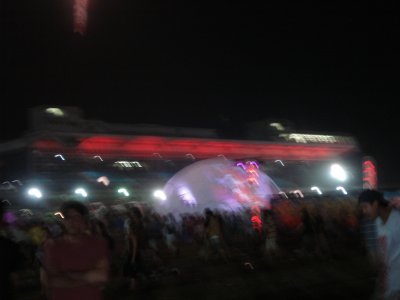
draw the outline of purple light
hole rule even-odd
[[[8,224],[10,224],[14,223],[17,219],[13,213],[11,212],[7,212],[3,215],[5,216],[3,217],[5,222]]]
[[[260,166],[256,163],[258,162],[252,161],[250,163],[251,165],[255,165],[258,169],[259,167]]]
[[[235,166],[239,167],[239,166],[243,168],[244,169],[245,169],[245,165],[241,162],[235,164],[237,165]]]

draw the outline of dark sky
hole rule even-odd
[[[315,131],[344,133],[357,137],[364,153],[374,156],[378,163],[381,183],[400,185],[398,150],[400,145],[397,101],[399,97],[398,80],[399,51],[396,44],[400,36],[395,1],[375,4],[364,1],[267,1],[93,0],[90,12],[88,34],[82,39],[72,34],[71,14],[72,0],[1,0],[1,124],[0,141],[18,137],[27,129],[27,108],[39,105],[72,105],[81,107],[88,118],[124,123],[153,123],[181,126],[207,127],[230,126],[235,130],[250,121],[275,118],[291,120],[298,129]]]

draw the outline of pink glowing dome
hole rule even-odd
[[[165,185],[163,190],[167,199],[160,199],[155,206],[156,210],[162,213],[167,213],[171,212],[175,214],[190,213],[203,213],[204,209],[207,208],[222,210],[235,211],[254,206],[253,205],[270,208],[270,200],[274,195],[278,194],[280,190],[270,177],[258,169],[258,165],[254,162],[240,163],[238,164],[230,160],[223,158],[213,158],[199,161],[186,167],[174,175]]]

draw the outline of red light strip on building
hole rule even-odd
[[[215,157],[222,154],[227,158],[234,159],[249,157],[254,157],[262,159],[307,160],[319,160],[337,156],[350,151],[355,150],[354,147],[346,145],[324,146],[270,143],[224,140],[188,139],[146,136],[135,137],[131,138],[119,138],[104,136],[95,136],[93,137],[83,138],[77,146],[68,148],[59,143],[52,140],[38,140],[32,144],[32,148],[42,151],[52,151],[90,155],[106,155],[118,157],[122,156],[143,157],[151,157],[155,153],[159,153],[162,157],[171,158],[185,157],[189,153],[198,158],[204,158]]]

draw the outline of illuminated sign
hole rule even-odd
[[[124,168],[140,168],[143,166],[137,161],[117,161],[112,165],[119,168],[121,169]]]
[[[355,144],[355,142],[353,138],[344,136],[322,135],[306,134],[292,133],[288,133],[290,134],[280,134],[279,136],[284,138],[286,141],[300,143],[319,143],[340,144]]]

